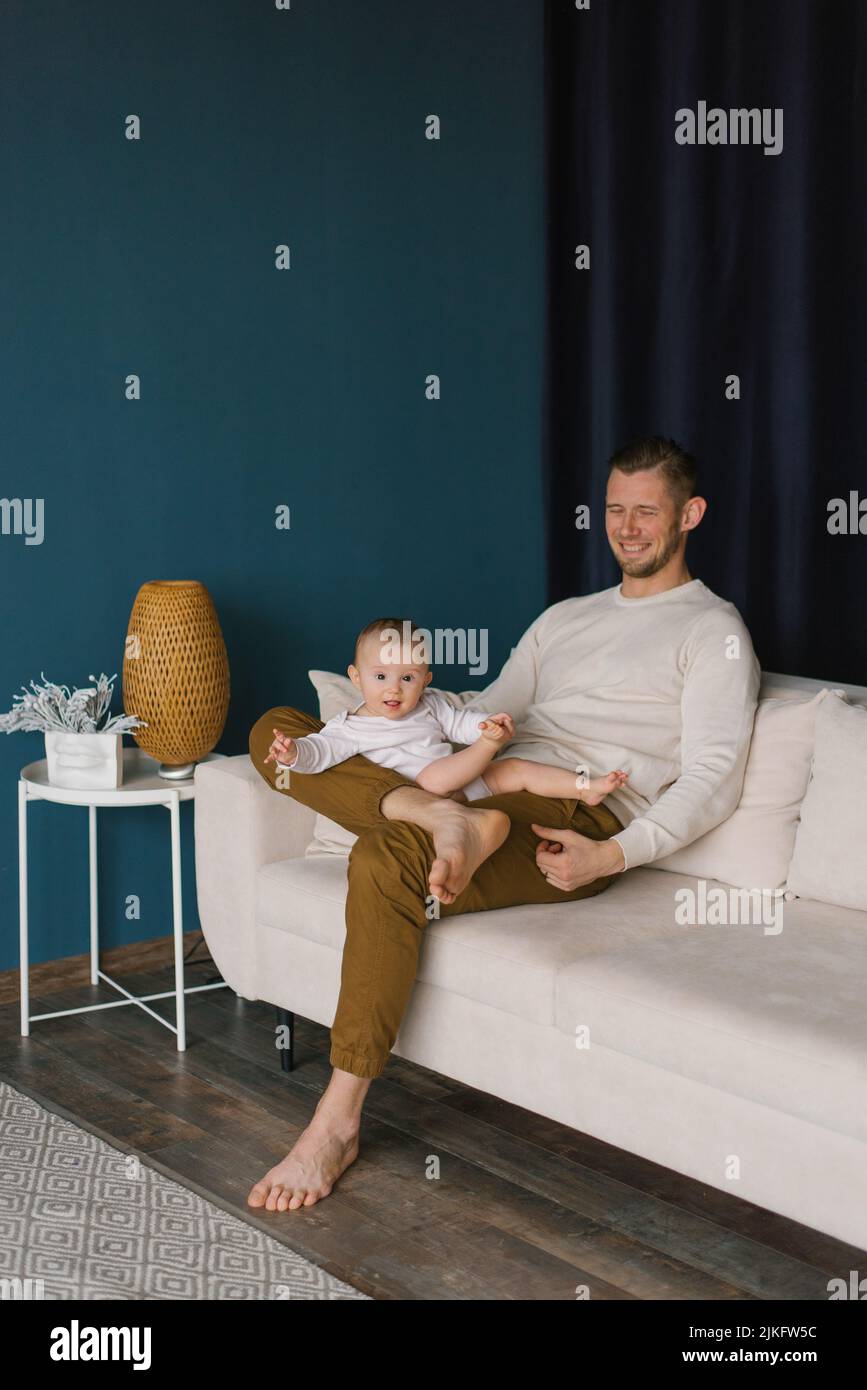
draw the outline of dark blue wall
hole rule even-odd
[[[0,710],[38,674],[72,687],[103,671],[118,674],[113,712],[120,712],[123,640],[139,584],[154,578],[200,578],[215,600],[229,654],[233,695],[220,753],[246,752],[249,726],[271,704],[314,705],[307,668],[346,669],[357,628],[385,610],[408,610],[419,625],[488,628],[493,673],[544,602],[541,471],[544,257],[542,123],[542,7],[519,0],[440,0],[430,7],[399,0],[294,0],[286,12],[263,0],[134,5],[6,2],[0,16],[4,77],[2,142],[4,498],[44,498],[44,542],[0,534]],[[100,890],[105,946],[171,931],[167,813],[136,809],[100,812]],[[31,959],[39,962],[87,949],[87,811],[37,803],[30,806]],[[0,969],[17,965],[17,778],[20,766],[45,754],[41,734],[0,736]],[[183,808],[186,927],[196,927],[191,806]],[[435,671],[435,684],[457,689],[488,683],[457,669]],[[141,895],[142,922],[124,920],[124,898]],[[427,374],[442,376],[442,400],[425,400]],[[142,400],[125,400],[125,377],[141,375]],[[440,142],[424,139],[428,113],[442,119]],[[275,269],[275,246],[291,246],[291,270]],[[141,141],[124,138],[128,114],[142,118]],[[291,530],[274,529],[279,505],[291,507]]]

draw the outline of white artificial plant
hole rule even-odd
[[[98,679],[91,674],[88,679],[97,682],[95,687],[77,688],[70,694],[68,687],[49,683],[41,671],[43,686],[31,681],[32,693],[22,686],[25,695],[12,697],[18,702],[7,714],[0,714],[0,731],[8,733],[16,731],[63,731],[79,733],[102,733],[123,734],[148,725],[134,715],[116,715],[101,726],[100,722],[109,712],[117,672],[109,679],[103,672]]]

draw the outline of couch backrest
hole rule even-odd
[[[788,691],[794,694],[798,692],[817,693],[824,688],[839,689],[845,691],[850,702],[867,706],[867,687],[847,684],[842,682],[829,680],[824,681],[811,678],[762,671],[761,697],[785,695]]]

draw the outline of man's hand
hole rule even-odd
[[[479,726],[482,738],[494,743],[506,742],[514,737],[515,731],[514,721],[508,713],[501,712],[489,716]]]
[[[599,878],[625,871],[625,859],[619,844],[614,840],[596,841],[571,830],[540,826],[534,823],[531,828],[541,839],[536,851],[536,865],[551,885],[567,893]]]
[[[292,765],[297,755],[295,740],[274,727],[273,732],[275,737],[264,760],[265,764],[273,760],[282,765]]]

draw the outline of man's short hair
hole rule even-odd
[[[369,636],[378,636],[385,630],[396,630],[401,644],[403,644],[404,631],[408,631],[411,642],[412,634],[416,631],[415,624],[409,618],[391,617],[383,617],[374,620],[366,625],[359,633],[356,639],[353,664],[358,665],[358,657],[361,644]],[[404,629],[404,623],[409,623],[409,629]]]
[[[650,436],[636,439],[612,455],[608,462],[609,474],[615,469],[627,474],[650,470],[658,468],[665,480],[676,506],[680,509],[692,497],[696,495],[697,465],[695,458],[683,449],[676,441],[658,436]]]

